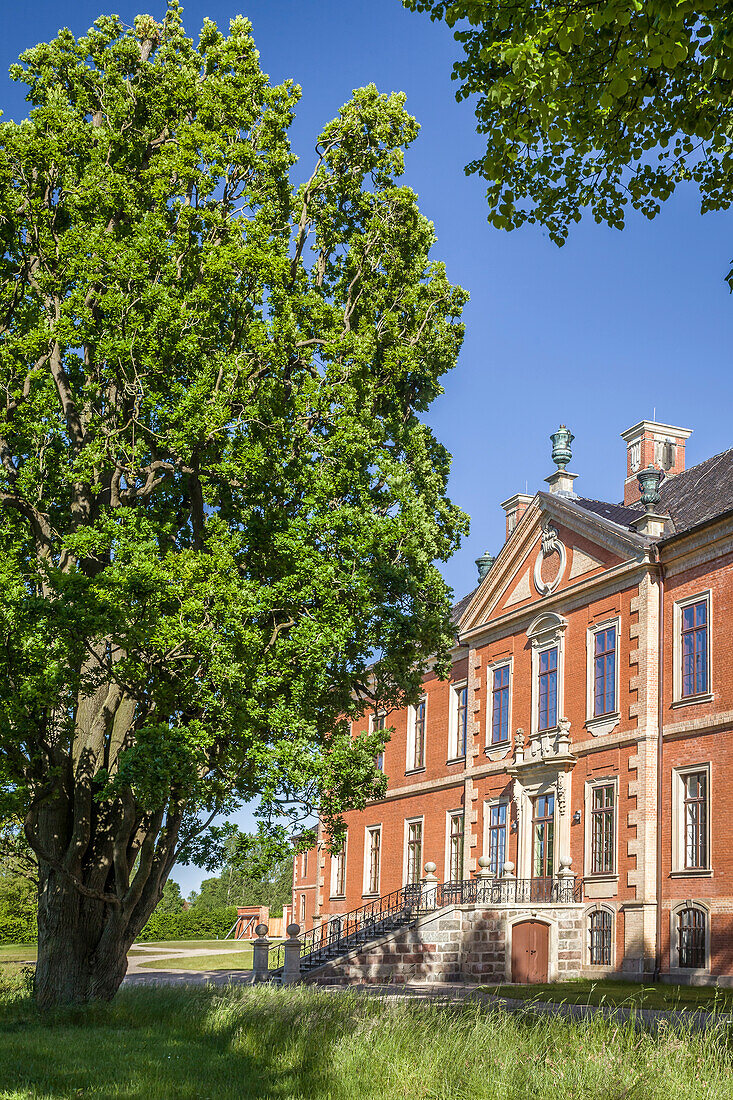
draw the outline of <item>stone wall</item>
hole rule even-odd
[[[420,919],[414,927],[407,928],[332,961],[307,975],[306,981],[320,983],[403,983],[407,981],[440,982],[502,982],[511,980],[511,937],[513,924],[520,920],[536,919],[549,925],[549,980],[569,979],[580,975],[583,957],[583,906],[576,904],[564,906],[537,905],[530,908],[489,908],[466,905],[445,909]]]

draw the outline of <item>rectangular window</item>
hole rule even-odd
[[[306,851],[301,854],[301,878],[305,878],[307,876],[308,866],[308,852]]]
[[[616,627],[612,626],[595,632],[594,659],[594,716],[598,717],[615,712],[616,708]]]
[[[509,692],[510,666],[507,664],[493,670],[492,703],[492,744],[499,744],[507,741],[509,737]]]
[[[711,811],[712,783],[710,762],[700,762],[672,770],[672,874],[676,877],[707,875],[711,873],[712,856],[711,843]]]
[[[488,837],[488,853],[490,860],[490,869],[493,876],[497,878],[501,875],[506,858],[507,812],[508,808],[507,803],[502,802],[489,807]]]
[[[546,730],[554,728],[557,724],[557,680],[558,648],[554,646],[541,652],[539,656],[539,701],[538,730]]]
[[[383,714],[373,715],[373,731],[379,731],[384,730],[386,725],[386,716]],[[375,764],[378,770],[384,772],[384,751],[380,751],[375,758]]]
[[[463,811],[449,814],[449,860],[448,877],[450,882],[460,882],[463,877],[463,854],[464,832],[464,816]]]
[[[684,849],[686,869],[703,869],[708,867],[707,837],[708,833],[708,806],[707,771],[687,773],[683,778],[684,788]]]
[[[678,914],[678,964],[681,968],[704,969],[706,964],[705,935],[705,913],[700,909],[690,905]]]
[[[300,919],[301,929],[304,927],[306,919],[306,895],[301,893],[300,898]]]
[[[332,869],[331,896],[336,897],[341,897],[345,895],[346,859],[345,847],[332,856]]]
[[[681,693],[683,698],[706,693],[708,689],[708,606],[707,599],[687,605],[681,609],[681,656],[682,662]]]
[[[534,799],[533,812],[533,878],[552,878],[554,871],[554,795],[542,795]]]
[[[381,826],[367,829],[367,857],[366,864],[367,872],[365,884],[367,894],[378,894],[380,885],[381,836]]]
[[[414,708],[410,751],[408,755],[408,770],[416,770],[424,767],[425,761],[426,708],[426,700],[422,699]]]
[[[406,841],[407,845],[406,860],[406,884],[414,885],[420,882],[422,862],[422,821],[407,822],[407,828]]]
[[[591,794],[591,874],[613,874],[615,869],[615,784],[593,786]]]
[[[467,701],[467,686],[463,685],[455,690],[456,704],[456,733],[454,749],[454,755],[456,759],[465,758],[467,749],[467,720],[468,716]]]

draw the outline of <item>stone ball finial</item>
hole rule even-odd
[[[478,577],[480,583],[491,569],[496,559],[487,551],[474,561],[478,569]]]
[[[561,856],[559,862],[561,870],[566,870],[570,868],[572,864],[572,859],[569,855]]]
[[[262,923],[255,926],[255,932],[258,937],[263,937],[267,936],[269,929],[267,924]]]
[[[514,863],[511,861],[505,861],[503,865],[503,871],[508,874],[511,874],[514,870]]]
[[[648,512],[660,503],[660,494],[659,489],[661,482],[664,477],[664,471],[654,466],[650,463],[646,468],[638,472],[637,478],[641,494],[641,500]]]
[[[431,875],[435,873],[436,869],[436,864],[433,862],[427,862],[425,865],[425,870],[426,874]]]
[[[552,450],[552,458],[559,470],[564,470],[572,458],[572,454],[571,445],[575,437],[566,426],[561,424],[558,430],[549,437],[553,445]]]
[[[292,923],[287,926],[286,931],[286,935],[290,938],[297,938],[300,932],[300,925],[296,923]]]
[[[483,855],[478,858],[479,867],[483,870],[489,869],[491,866],[491,857]]]

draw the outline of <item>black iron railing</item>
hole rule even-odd
[[[301,970],[313,969],[353,948],[413,923],[420,916],[451,905],[471,904],[501,906],[537,904],[566,904],[582,900],[582,879],[576,883],[574,877],[521,879],[507,877],[498,879],[478,878],[439,884],[427,890],[419,884],[406,886],[399,890],[374,900],[346,914],[336,916],[300,936]],[[284,965],[284,948],[282,944],[272,949],[270,967],[276,971]]]

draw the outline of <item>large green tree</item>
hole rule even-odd
[[[158,902],[175,861],[211,857],[209,821],[241,800],[260,796],[266,809],[304,801],[331,818],[382,790],[373,759],[381,734],[352,739],[346,720],[376,698],[389,709],[418,693],[421,661],[432,651],[447,661],[450,597],[434,563],[453,552],[466,520],[446,497],[449,457],[420,419],[458,355],[464,294],[429,257],[435,233],[398,177],[417,128],[400,95],[360,89],[318,137],[314,165],[294,187],[288,132],[299,90],[289,82],[270,87],[243,18],[233,20],[228,37],[207,20],[195,45],[186,35],[174,0],[162,24],[140,16],[132,28],[106,16],[78,40],[68,31],[26,52],[11,74],[28,85],[29,119],[0,126],[0,775],[3,816],[20,815],[39,866],[37,997],[42,1005],[111,997],[125,974],[127,950]]]
[[[556,243],[564,243],[570,225],[588,208],[596,220],[622,229],[627,204],[652,218],[681,181],[692,180],[700,189],[702,210],[727,209],[733,201],[733,4],[717,0],[456,0],[403,0],[406,6],[457,27],[455,36],[464,51],[452,74],[460,83],[458,98],[474,97],[479,133],[486,136],[486,152],[466,168],[487,180],[491,223],[507,230],[529,221],[543,223]]]

